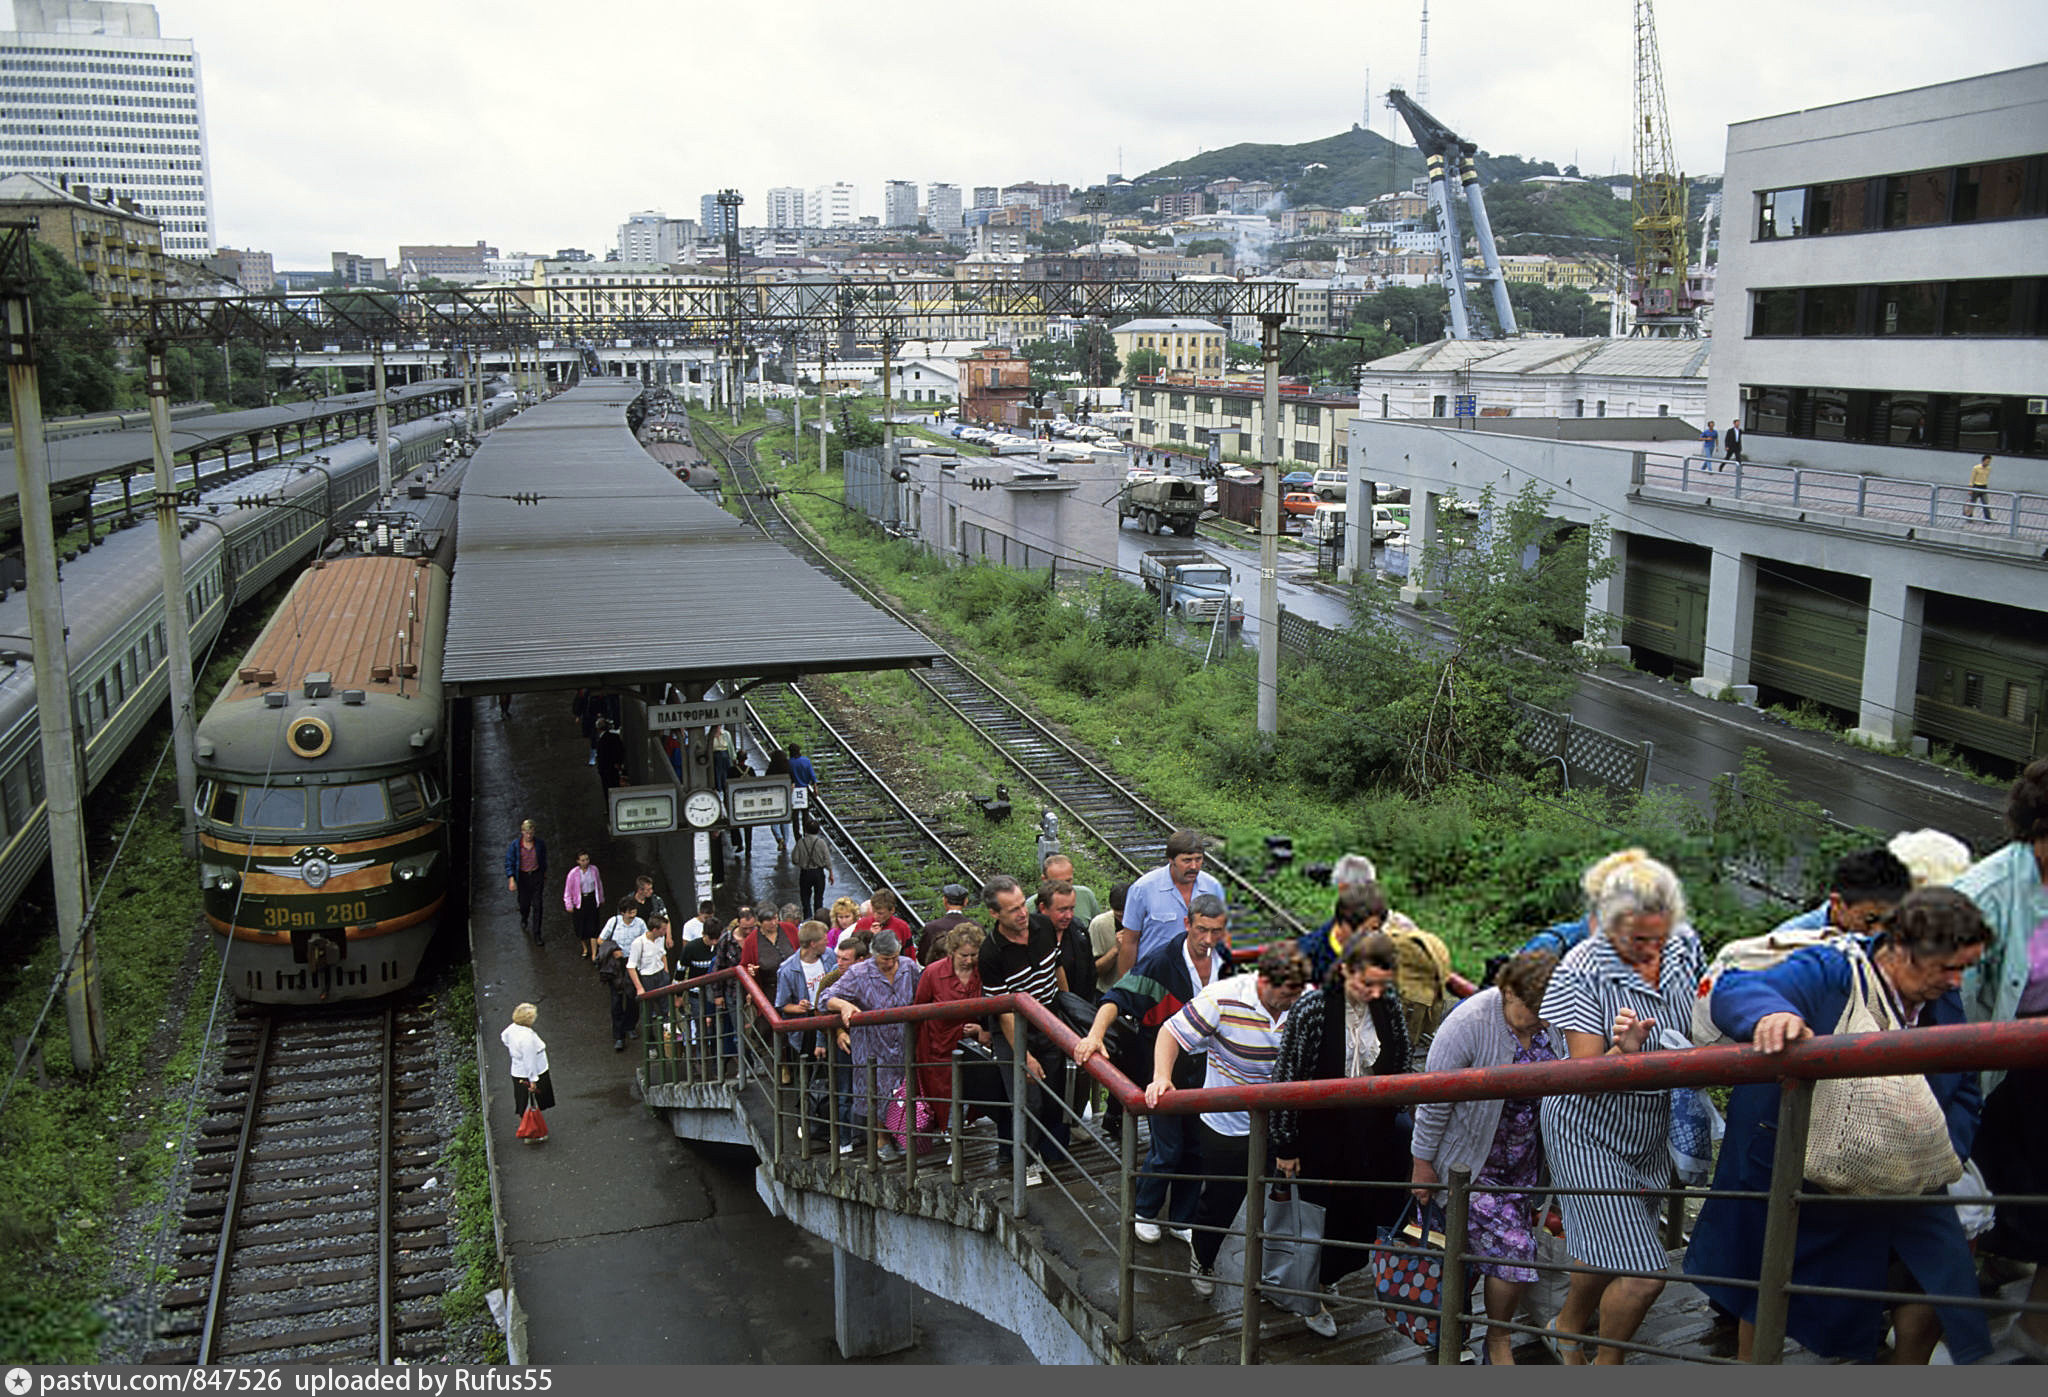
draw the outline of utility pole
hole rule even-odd
[[[392,476],[389,438],[390,430],[385,359],[385,345],[380,339],[372,344],[374,387],[376,396],[375,427],[377,438],[377,455],[380,498],[389,496],[392,489]],[[156,399],[152,395],[152,413]]]
[[[740,253],[738,220],[743,198],[736,189],[723,189],[714,196],[723,228],[727,279],[727,335],[730,381],[743,395],[743,363],[740,357],[740,327],[738,281],[738,260]],[[740,424],[742,412],[739,401],[729,392],[728,399],[731,410],[731,422],[736,427]]]
[[[182,532],[174,480],[164,340],[146,343],[146,382],[153,439],[154,499],[160,559],[173,737],[173,753],[181,815],[182,841],[187,857],[197,857],[195,736],[193,670],[181,551]]]
[[[1278,457],[1280,452],[1279,405],[1280,330],[1283,316],[1261,315],[1261,344],[1264,375],[1264,417],[1262,437],[1262,483],[1260,537],[1260,584],[1258,604],[1259,647],[1257,681],[1257,730],[1264,734],[1277,734],[1277,688],[1279,645],[1277,570],[1280,505]]]
[[[94,1072],[104,1059],[95,950],[87,918],[87,876],[80,754],[74,733],[67,634],[57,576],[49,476],[42,421],[31,306],[33,224],[0,225],[0,314],[4,314],[5,334],[0,350],[6,361],[14,428],[24,563],[27,577],[46,808],[61,955],[66,966],[65,1003],[73,1066],[81,1072]]]

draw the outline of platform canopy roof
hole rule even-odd
[[[217,449],[257,432],[268,434],[324,419],[374,410],[376,402],[374,391],[329,396],[313,401],[189,417],[172,422],[170,436],[173,455]],[[149,427],[50,438],[45,442],[52,487],[147,469],[153,462],[153,437]],[[432,379],[387,390],[387,402],[394,406],[415,398],[461,393],[462,379]],[[13,448],[0,448],[0,501],[14,498],[18,489],[18,475]]]
[[[637,382],[595,379],[528,410],[492,432],[471,461],[462,486],[443,681],[455,694],[658,683],[707,684],[738,675],[774,677],[927,664],[944,653],[934,642],[731,515],[648,456],[625,424],[626,408],[642,389]]]

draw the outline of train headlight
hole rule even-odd
[[[287,744],[292,751],[303,758],[311,759],[324,755],[333,743],[333,731],[322,718],[311,714],[294,719],[287,733]]]
[[[396,880],[408,882],[426,877],[438,854],[430,852],[398,860],[394,865],[394,876]]]
[[[202,890],[215,889],[226,891],[234,888],[239,880],[239,871],[229,866],[202,864],[201,875]]]

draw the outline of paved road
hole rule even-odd
[[[1844,822],[1891,831],[1929,826],[1948,830],[1985,852],[2005,841],[2000,816],[2004,794],[1926,764],[1861,752],[1828,739],[1791,730],[1757,711],[1700,699],[1684,687],[1644,674],[1611,666],[1586,680],[1572,703],[1573,719],[1629,741],[1653,741],[1651,780],[1705,800],[1717,775],[1741,768],[1745,748],[1761,746],[1795,798],[1812,800]],[[1349,625],[1349,606],[1337,590],[1318,581],[1312,551],[1282,545],[1279,600],[1287,610],[1335,629]],[[1194,542],[1233,565],[1247,609],[1246,644],[1257,644],[1258,546],[1236,546],[1204,538]],[[1191,541],[1155,539],[1131,527],[1122,531],[1120,565],[1135,573],[1140,555],[1150,547],[1185,545]],[[1403,616],[1412,624],[1428,624],[1431,618],[1410,611]]]

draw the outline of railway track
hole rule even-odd
[[[1063,827],[1086,835],[1133,878],[1164,863],[1165,840],[1178,823],[1131,792],[1114,776],[1007,697],[963,662],[949,655],[925,670],[908,671],[940,708],[953,714],[1001,757],[1021,780],[1059,813]],[[924,629],[812,543],[771,499],[763,501],[751,451],[759,429],[726,440],[714,429],[692,423],[723,463],[725,477],[738,491],[749,515],[766,533],[784,543],[812,566],[854,589],[905,624]],[[1302,935],[1306,926],[1213,854],[1204,866],[1224,883],[1233,909],[1233,940],[1240,946]]]
[[[159,1301],[156,1338],[147,1363],[419,1361],[441,1353],[439,1296],[456,1280],[451,1233],[439,1191],[426,1188],[444,1141],[433,1114],[434,1037],[428,1009],[394,1004],[377,1010],[312,1015],[253,1014],[234,1023],[205,1104],[179,1237],[176,1286]]]

